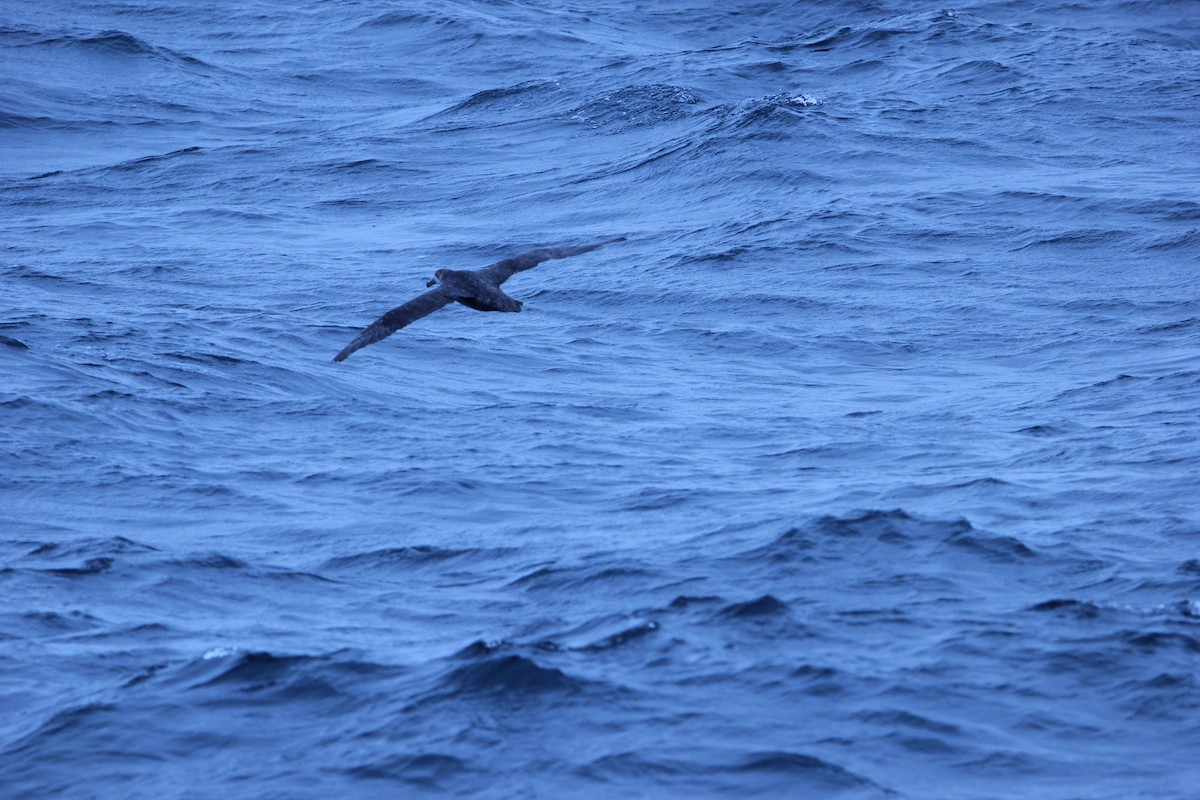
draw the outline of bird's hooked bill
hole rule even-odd
[[[430,287],[434,286],[437,282],[436,278],[429,278],[427,281],[427,288]]]

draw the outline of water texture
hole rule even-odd
[[[879,0],[785,3],[277,0],[54,3],[6,0],[0,25],[0,798],[1059,798],[1200,798],[1200,195],[1200,7],[1194,2],[986,2],[952,9]],[[536,247],[581,244],[623,235],[629,240],[516,275],[504,289],[526,304],[520,315],[448,307],[335,365],[330,359],[367,323],[420,292],[438,267],[476,268]]]

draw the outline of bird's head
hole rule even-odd
[[[427,287],[431,287],[441,282],[443,279],[447,271],[446,269],[440,269],[435,272],[434,276],[427,281]]]

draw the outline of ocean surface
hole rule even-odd
[[[1200,2],[1186,1],[921,4],[874,0],[799,3],[576,0],[380,1],[4,0],[0,27],[0,798],[1008,798],[1196,800],[1200,775]],[[578,245],[622,235],[628,240],[519,274],[504,286],[525,312],[486,315],[455,304],[336,364],[330,358],[378,315],[420,293],[436,268],[477,268],[537,247]]]

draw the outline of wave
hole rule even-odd
[[[51,35],[32,40],[26,38],[25,47],[67,48],[117,57],[145,57],[169,61],[174,61],[193,66],[211,67],[201,60],[181,52],[164,47],[154,45],[141,38],[122,30],[105,30],[95,33],[80,33]]]
[[[324,563],[324,569],[337,570],[350,569],[389,570],[425,567],[440,568],[446,566],[446,562],[482,561],[494,558],[507,552],[499,549],[445,548],[430,545],[412,545],[414,546],[392,547],[333,557]]]
[[[787,615],[789,611],[788,605],[772,595],[767,594],[753,600],[731,604],[721,609],[720,615],[732,618],[750,618],[775,617]]]
[[[11,337],[0,335],[0,344],[7,347],[18,350],[28,350],[29,346],[25,343],[17,339]]]
[[[636,86],[628,86],[606,94],[577,107],[568,113],[571,120],[605,132],[614,133],[683,119],[694,113],[690,107],[701,102],[694,93],[684,87],[668,84],[649,84]]]
[[[458,129],[473,129],[494,127],[500,124],[529,121],[550,116],[551,99],[557,94],[558,84],[549,81],[535,80],[512,85],[479,91],[456,103],[424,118],[415,124],[437,123],[443,132]]]
[[[513,579],[508,585],[522,588],[528,591],[559,591],[565,589],[577,589],[588,587],[595,589],[603,586],[612,587],[628,582],[641,582],[655,575],[655,572],[639,565],[629,564],[627,565],[608,565],[600,567],[559,567],[541,566]]]
[[[429,789],[438,789],[472,771],[466,761],[448,754],[433,752],[418,752],[392,755],[376,760],[345,767],[340,770],[351,777],[370,780],[397,781]]]
[[[515,654],[508,654],[484,659],[480,661],[456,668],[443,678],[440,685],[444,697],[480,696],[501,698],[510,701],[522,695],[552,694],[579,691],[588,686],[586,682],[570,676],[558,668],[541,666],[531,658]]]

